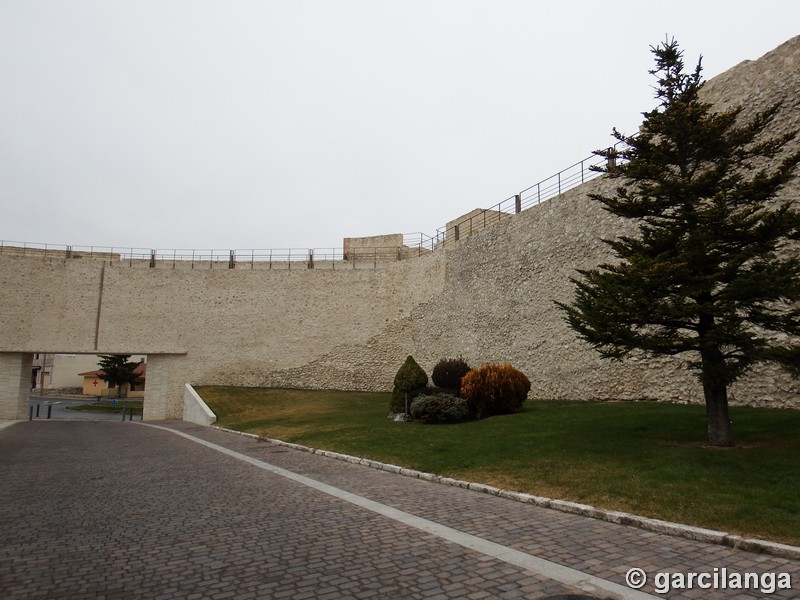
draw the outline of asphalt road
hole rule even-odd
[[[31,396],[29,400],[29,407],[33,407],[33,419],[48,419],[48,409],[50,406],[50,419],[67,420],[111,420],[122,421],[122,414],[76,411],[69,411],[68,407],[81,405],[93,402],[89,399],[77,400],[73,398],[45,397],[39,397]],[[140,420],[142,415],[134,415],[134,420]],[[37,418],[37,406],[39,410]]]

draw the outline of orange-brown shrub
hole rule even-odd
[[[494,415],[512,413],[521,407],[526,398],[531,386],[529,379],[520,371],[507,362],[503,364],[487,364],[470,371],[462,378],[460,394],[467,402],[472,416],[479,419]]]

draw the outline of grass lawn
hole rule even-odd
[[[66,407],[66,410],[85,412],[114,413],[120,413],[123,411],[128,412],[131,408],[134,414],[141,414],[143,409],[143,401],[132,401],[120,400],[116,402],[116,407],[111,400],[104,400],[80,405]]]
[[[390,394],[378,393],[215,387],[201,387],[197,390],[219,418],[217,425],[317,448],[322,448],[512,490],[585,503],[604,508],[800,545],[800,411],[776,409],[731,408],[731,416],[738,447],[728,449],[706,448],[705,407],[655,403],[526,402],[520,413],[447,426],[394,422],[387,418]]]

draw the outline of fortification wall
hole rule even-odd
[[[612,258],[602,240],[625,233],[631,225],[615,219],[587,197],[590,192],[613,193],[608,181],[596,179],[559,197],[512,216],[427,255],[392,263],[380,269],[183,269],[133,268],[122,263],[0,254],[0,360],[9,377],[8,390],[24,385],[32,352],[115,353],[148,354],[145,418],[181,418],[183,383],[389,390],[396,370],[407,354],[413,354],[428,373],[439,358],[461,355],[474,365],[492,361],[510,361],[529,375],[533,398],[596,399],[650,399],[701,402],[700,386],[679,358],[604,362],[568,328],[553,301],[571,301],[576,268],[592,268]],[[782,100],[783,104],[770,133],[774,136],[800,127],[800,36],[757,61],[743,63],[707,85],[707,98],[722,106],[743,104],[748,114]],[[800,383],[772,367],[760,367],[743,378],[733,389],[733,402],[800,407]],[[784,189],[784,198],[800,201],[800,178]],[[19,392],[12,390],[16,404],[8,413],[20,414]]]
[[[569,278],[577,276],[576,269],[594,268],[603,261],[614,260],[602,239],[630,232],[630,224],[619,221],[586,196],[589,192],[614,193],[608,181],[599,179],[462,242],[448,255],[444,293],[412,313],[412,334],[417,350],[415,357],[429,371],[440,357],[461,355],[472,365],[507,360],[525,372],[532,382],[531,397],[539,399],[628,400],[647,399],[703,403],[702,389],[696,377],[685,369],[687,357],[647,359],[636,357],[618,363],[604,360],[586,344],[578,340],[554,302],[571,302],[574,288]],[[762,365],[731,388],[731,403],[739,404],[800,407],[800,383],[775,367]]]
[[[367,342],[371,356],[412,353],[428,373],[440,358],[461,355],[474,365],[495,361],[510,361],[528,375],[532,382],[531,397],[545,399],[651,399],[684,402],[703,402],[702,390],[696,377],[685,368],[688,357],[645,359],[638,356],[620,363],[603,360],[568,327],[554,301],[571,302],[576,269],[588,269],[613,259],[602,239],[633,232],[631,225],[614,218],[587,197],[591,193],[614,194],[613,184],[599,178],[546,202],[447,245],[445,279],[442,294],[415,308],[410,317],[394,324]],[[705,98],[720,110],[740,105],[746,118],[780,101],[782,106],[769,131],[769,137],[800,129],[800,36],[755,61],[744,62],[706,84]],[[280,382],[297,377],[307,377],[318,386],[368,388],[372,378],[385,380],[390,366],[366,365],[358,379],[343,370],[365,347],[341,345],[302,368],[273,374],[264,383]],[[773,365],[760,365],[733,386],[730,399],[733,404],[800,407],[800,382]],[[800,202],[800,174],[782,191],[782,198]],[[800,139],[795,139],[786,151],[800,150]]]
[[[2,309],[0,313],[0,351],[29,352],[76,352],[91,351],[95,346],[95,335],[102,275],[102,262],[49,259],[2,254],[0,258],[0,289],[2,293]]]
[[[162,399],[151,405],[151,418],[162,412],[169,417],[180,418],[183,383],[257,385],[270,372],[301,367],[342,344],[360,347],[391,323],[410,314],[414,306],[441,293],[444,278],[443,255],[431,255],[411,261],[396,262],[382,269],[304,270],[168,270],[113,267],[98,261],[85,262],[0,255],[0,278],[4,291],[4,309],[0,315],[0,352],[19,353],[45,352],[140,353],[148,355],[147,395]],[[405,355],[382,357],[390,365],[402,360]],[[391,378],[371,384],[385,388],[391,385]],[[358,372],[358,357],[348,368]],[[286,380],[286,386],[303,384]]]

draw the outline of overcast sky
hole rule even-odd
[[[432,234],[447,221],[478,207],[488,207],[609,145],[612,126],[630,134],[641,122],[641,112],[654,108],[651,46],[673,35],[683,48],[690,68],[702,53],[706,80],[746,59],[755,59],[800,33],[799,0],[546,1],[486,0],[0,0],[0,240],[44,243],[166,249],[179,248],[251,249],[341,247],[342,237],[417,232]]]

